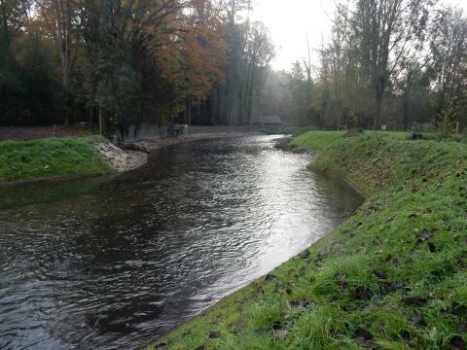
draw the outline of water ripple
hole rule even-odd
[[[316,175],[305,169],[310,157],[275,151],[273,137],[258,137],[204,141],[180,145],[158,151],[142,169],[113,178],[0,189],[0,315],[0,349],[32,348],[37,349],[108,349],[135,348],[165,332],[288,259],[319,238],[353,212],[362,200],[343,183]]]

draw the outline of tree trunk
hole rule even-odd
[[[402,116],[402,127],[403,131],[406,131],[408,126],[409,112],[409,100],[410,90],[412,82],[412,73],[410,70],[407,77],[406,87],[404,93],[403,111]]]
[[[191,99],[189,96],[188,101],[187,118],[188,119],[187,122],[188,125],[191,125],[192,108],[192,106]]]
[[[102,135],[103,129],[103,121],[102,108],[100,104],[99,105],[99,134]]]
[[[383,99],[383,95],[381,92],[381,90],[377,90],[376,99],[376,108],[375,113],[374,124],[373,126],[374,130],[379,130],[381,127],[381,116]]]

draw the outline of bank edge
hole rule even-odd
[[[341,176],[357,186],[368,197],[363,206],[341,226],[298,256],[231,296],[148,347],[152,349],[357,349],[365,348],[390,349],[465,349],[467,326],[467,145],[458,142],[410,141],[384,133],[366,133],[352,136],[327,137],[330,144],[309,167],[323,172]],[[315,137],[320,133],[316,131],[300,136],[305,139]]]

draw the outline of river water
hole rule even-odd
[[[238,138],[191,142],[162,149],[151,155],[147,165],[135,171],[107,178],[0,188],[0,349],[126,349],[137,348],[167,331],[297,254],[344,220],[361,204],[362,198],[343,182],[318,175],[305,169],[312,156],[287,153],[274,148],[274,136],[255,136]]]

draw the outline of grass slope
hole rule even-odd
[[[309,131],[300,135],[294,139],[290,143],[291,145],[301,149],[313,150],[318,151],[322,151],[332,143],[343,136],[344,132],[340,131]]]
[[[8,141],[0,142],[0,182],[9,182],[21,180],[33,180],[33,179],[75,175],[89,173],[97,173],[110,171],[108,164],[97,155],[93,148],[92,143],[97,139],[94,137],[85,137],[83,138],[51,138],[39,140],[27,141]]]
[[[325,149],[334,142],[344,136],[344,131],[320,131],[317,130],[305,132],[292,140],[290,144],[300,149],[319,151],[323,151]],[[375,132],[371,131],[366,133],[375,136],[380,135],[384,135],[384,137],[401,140],[406,139],[407,133],[403,132],[395,132],[391,131],[383,132]]]
[[[457,143],[426,141],[405,141],[389,136],[369,134],[336,140],[316,160],[311,166],[344,176],[360,185],[369,198],[359,211],[336,230],[298,256],[276,269],[272,273],[222,301],[208,313],[184,325],[150,348],[193,349],[355,349],[369,348],[394,350],[405,349],[465,349],[467,325],[467,146]]]

